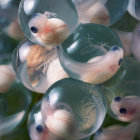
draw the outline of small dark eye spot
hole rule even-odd
[[[119,50],[119,47],[117,46],[115,46],[111,48],[111,51],[114,51]]]
[[[128,111],[124,108],[121,108],[120,111],[121,114],[126,114],[127,112]]]
[[[41,15],[39,13],[35,13],[32,17],[32,18],[36,18],[37,17]]]
[[[32,25],[31,30],[33,33],[37,33],[38,31],[39,30],[35,27],[33,26]]]
[[[40,125],[36,126],[37,133],[38,132],[40,133],[43,132],[43,126],[41,125]]]
[[[59,46],[56,46],[57,50],[59,50]]]
[[[118,64],[121,65],[123,59],[122,58],[120,59]]]
[[[119,102],[121,99],[122,98],[118,96],[117,98],[116,96],[114,100],[117,102]]]

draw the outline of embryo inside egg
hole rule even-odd
[[[53,45],[59,44],[64,41],[67,36],[74,30],[78,23],[78,18],[76,10],[73,3],[71,1],[67,0],[61,0],[57,1],[53,0],[49,1],[50,0],[42,0],[38,1],[32,0],[28,1],[26,0],[22,0],[20,4],[19,13],[18,15],[20,24],[23,31],[27,38],[38,44],[45,46],[52,44]],[[37,19],[35,24],[38,25],[36,26],[41,25],[38,30],[40,30],[38,36],[34,36],[33,32],[31,31],[35,32],[35,28],[31,30],[30,25],[32,19],[36,17],[38,13],[43,16],[40,17],[46,17],[46,19],[44,18],[40,18],[41,22],[42,23],[38,23]],[[61,8],[62,4],[64,8]],[[53,36],[53,38],[50,42],[50,40]],[[25,26],[28,25],[30,26]]]

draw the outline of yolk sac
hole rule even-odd
[[[127,9],[128,4],[128,0],[124,0],[123,2],[120,0],[113,0],[113,2],[110,0],[73,0],[73,4],[74,3],[76,8],[78,12],[79,19],[81,23],[93,23],[102,24],[107,26],[111,25],[120,19],[126,11]]]
[[[59,49],[59,53],[60,61],[64,69],[68,74],[71,77],[75,79],[82,80],[82,81],[94,84],[98,84],[103,83],[110,79],[111,78],[116,74],[120,67],[121,62],[123,57],[123,51],[121,47],[121,43],[117,35],[111,30],[107,27],[101,25],[93,24],[85,24],[79,26],[74,33],[70,36],[62,43],[62,47]],[[112,40],[112,42],[110,45],[110,40]],[[113,44],[118,44],[116,45],[110,46]],[[106,38],[103,37],[106,36]]]
[[[89,136],[97,131],[100,127],[104,119],[105,114],[106,110],[106,102],[104,97],[101,91],[96,87],[78,80],[68,78],[59,81],[52,85],[46,92],[42,101],[41,110],[44,121],[49,130],[57,136],[67,139],[81,139]]]
[[[58,52],[57,48],[55,47],[43,47],[26,40],[21,43],[20,43],[18,47],[15,51],[13,55],[13,67],[18,77],[24,86],[33,91],[35,91],[41,93],[45,93],[49,86],[53,84],[55,82],[63,78],[69,77],[68,76],[63,69],[59,61]]]
[[[35,43],[46,47],[50,44],[52,48],[53,47],[62,43],[67,37],[70,33],[72,33],[77,26],[78,24],[78,15],[76,9],[74,5],[71,1],[67,0],[58,0],[60,1],[52,0],[38,0],[40,1],[32,0],[21,0],[19,10],[18,17],[21,28],[27,38]],[[35,29],[31,30],[31,27],[37,27],[38,31],[37,33]],[[64,8],[59,8],[63,6]]]

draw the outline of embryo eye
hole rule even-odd
[[[121,58],[119,61],[119,65],[121,65],[123,59]]]
[[[43,126],[42,125],[38,125],[36,128],[37,132],[39,132],[39,133],[43,132]]]
[[[32,25],[31,30],[33,33],[37,33],[38,31],[39,30],[35,27],[33,26]]]
[[[126,114],[127,112],[128,111],[124,108],[121,108],[120,111],[121,114]]]

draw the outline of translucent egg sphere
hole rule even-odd
[[[113,24],[121,18],[126,11],[127,9],[128,4],[128,0],[96,0],[72,0],[76,7],[78,12],[79,19],[81,23],[95,23],[102,24],[108,26]]]
[[[75,32],[66,39],[62,44],[62,46],[59,52],[59,55],[60,61],[64,69],[68,74],[70,77],[94,84],[99,84],[104,82],[111,78],[118,70],[120,68],[123,56],[123,51],[121,47],[121,43],[119,38],[110,28],[97,24],[81,24],[75,31]]]
[[[0,94],[0,128],[0,140],[3,135],[6,135],[18,128],[24,121],[26,117],[29,107],[31,103],[31,95],[29,91],[20,84],[18,83],[14,83],[10,89],[6,92],[2,94]],[[1,80],[2,82],[2,79]]]
[[[13,54],[13,67],[19,79],[24,85],[26,87],[33,91],[39,92],[41,93],[45,93],[48,87],[55,82],[63,78],[69,77],[68,76],[64,71],[59,61],[58,54],[58,50],[55,46],[54,48],[50,47],[43,47],[26,40],[27,41],[23,41],[15,51]]]
[[[140,20],[140,1],[138,0],[129,0],[128,10],[131,15],[138,20]]]
[[[106,96],[108,104],[108,111],[111,116],[122,121],[130,122],[135,120],[135,117],[136,119],[138,114],[140,118],[140,110],[139,106],[140,102],[140,93],[139,95],[140,87],[140,63],[137,61],[132,57],[128,57],[124,59],[123,62],[122,66],[119,72],[111,79],[102,85],[102,88]],[[137,98],[134,98],[135,97]]]
[[[67,0],[58,0],[60,1],[53,0],[49,1],[51,0],[22,0],[20,4],[19,11],[19,16],[18,14],[20,24],[23,31],[27,38],[31,40],[35,43],[39,44],[43,46],[51,45],[54,46],[64,41],[67,37],[74,29],[77,25],[78,22],[77,13],[73,3],[71,1]]]
[[[104,120],[104,119],[106,112],[106,102],[104,97],[102,93],[99,88],[81,81],[68,78],[59,81],[52,85],[47,91],[42,101],[41,110],[42,114],[45,124],[51,132],[60,137],[67,139],[79,139],[87,137],[96,132],[100,127]]]
[[[24,35],[23,34],[20,28],[17,17],[18,10],[18,6],[19,0],[17,2],[17,3],[13,0],[0,0],[0,28],[2,31],[3,32],[12,38],[18,40],[22,38],[23,38]]]
[[[131,48],[130,46],[132,53],[136,59],[140,62],[140,24],[138,24],[134,30],[132,36]]]
[[[41,110],[41,101],[39,101],[33,108],[30,113],[28,118],[28,122],[27,127],[28,125],[28,130],[31,140],[67,140],[59,137],[58,137],[50,131],[49,130],[45,124],[45,123],[42,117]],[[87,138],[81,140],[89,140],[90,138],[91,137],[87,137]]]

